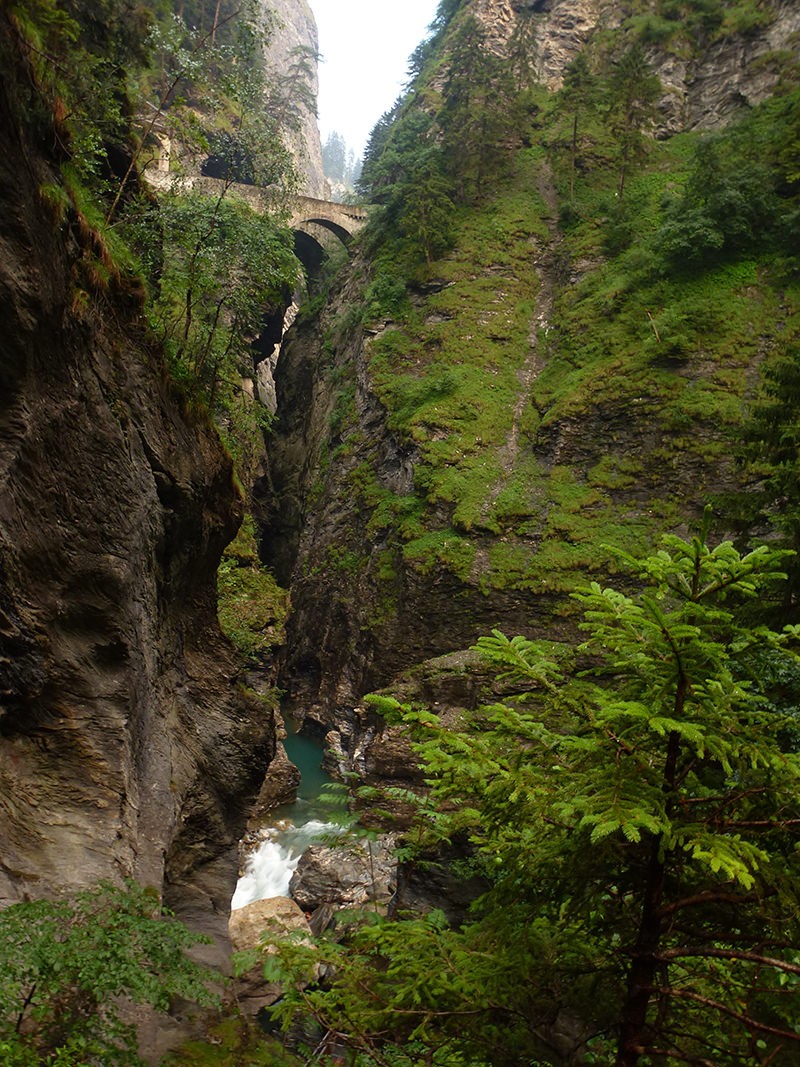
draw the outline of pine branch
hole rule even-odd
[[[737,1021],[748,1029],[771,1035],[800,1044],[800,1034],[774,1027],[764,1023],[712,999],[688,990],[665,987],[652,987],[651,992],[673,997],[677,999],[689,1000],[712,1009]]]
[[[800,965],[795,964],[758,953],[733,949],[726,949],[706,948],[698,946],[666,950],[658,954],[657,958],[666,962],[671,960],[694,957],[715,958],[730,960],[741,960],[775,968],[787,973],[800,975]]]
[[[663,906],[661,910],[661,915],[666,916],[689,907],[711,903],[730,903],[736,905],[757,900],[758,898],[755,894],[743,895],[710,890],[704,891]]]

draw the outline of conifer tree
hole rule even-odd
[[[432,148],[425,152],[410,172],[404,191],[398,223],[401,234],[412,242],[423,254],[427,265],[451,245],[455,207],[451,198],[452,186],[442,169],[440,155],[437,149]]]
[[[489,180],[496,181],[507,153],[509,142],[516,136],[515,107],[516,96],[511,72],[507,65],[489,50],[484,29],[475,17],[470,16],[463,21],[454,34],[449,53],[449,71],[443,87],[442,102],[439,118],[443,133],[442,141],[448,168],[462,202],[469,203],[477,201],[486,193]]]
[[[754,403],[748,420],[743,427],[741,457],[758,480],[749,494],[750,509],[780,532],[786,545],[796,553],[800,552],[800,348],[791,345],[779,357],[765,365],[761,393]],[[800,600],[800,558],[796,555],[787,562],[787,580],[783,587],[780,612],[782,622],[797,622],[797,607]],[[755,515],[750,514],[750,522],[755,523]]]
[[[578,153],[580,119],[590,101],[593,82],[588,60],[585,52],[580,52],[566,70],[563,83],[562,98],[567,109],[572,115],[570,150],[570,181],[569,185],[570,199],[574,198],[575,177]]]
[[[590,1063],[626,1067],[687,1064],[708,1067],[792,1067],[800,1053],[800,810],[800,760],[792,745],[794,721],[770,705],[759,675],[765,654],[795,662],[786,644],[799,636],[741,626],[736,608],[778,580],[784,556],[763,546],[743,556],[728,542],[710,548],[704,532],[689,542],[669,535],[660,550],[641,561],[623,557],[644,589],[634,596],[595,583],[575,596],[584,609],[586,641],[576,650],[497,632],[477,643],[507,696],[449,726],[428,712],[378,697],[375,706],[413,728],[439,815],[423,812],[442,840],[469,840],[474,863],[490,884],[464,927],[451,929],[441,915],[357,926],[347,941],[310,948],[294,944],[268,970],[288,983],[284,1013],[300,1005],[365,1053],[363,1063],[510,1065]],[[320,960],[336,966],[330,988],[302,989],[294,983]]]
[[[633,44],[616,62],[609,81],[611,125],[617,139],[619,172],[618,191],[620,198],[624,195],[626,180],[632,167],[644,157],[646,143],[643,132],[654,118],[656,102],[660,92],[660,83],[649,64],[643,50],[639,44]]]

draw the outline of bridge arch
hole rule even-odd
[[[294,231],[303,230],[311,230],[311,227],[320,227],[327,230],[334,235],[342,244],[347,245],[351,242],[353,236],[352,232],[340,224],[328,219],[322,218],[310,218],[293,224]]]
[[[346,245],[365,223],[368,215],[367,209],[357,205],[350,205],[321,200],[309,197],[301,196],[296,198],[290,223],[293,229],[303,229],[311,225],[327,229]]]

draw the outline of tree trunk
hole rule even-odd
[[[574,115],[573,124],[571,152],[570,187],[570,200],[574,199],[575,170],[576,166],[577,146],[578,122],[578,114],[576,110]]]
[[[214,47],[216,35],[219,24],[219,19],[222,0],[217,0],[215,8],[211,33],[210,42],[212,47]]]
[[[662,837],[658,835],[652,839],[643,896],[642,911],[638,934],[628,975],[627,991],[620,1017],[620,1034],[615,1067],[635,1067],[646,1050],[647,1016],[653,994],[662,935],[662,910],[666,871],[665,859],[662,855]],[[681,744],[679,735],[673,731],[668,738],[663,778],[666,811],[669,816],[673,802]],[[681,676],[676,690],[673,713],[676,719],[682,719],[688,688],[687,678]]]
[[[614,1067],[636,1067],[640,1057],[645,1051],[645,1037],[648,1011],[655,981],[657,965],[656,955],[660,946],[661,934],[661,918],[660,914],[665,878],[665,865],[660,858],[661,838],[657,837],[651,842],[651,852],[639,931],[628,976],[627,992],[621,1015],[621,1026],[617,1057]]]

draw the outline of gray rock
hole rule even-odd
[[[394,854],[395,841],[393,835],[384,835],[377,840],[350,847],[313,846],[304,853],[290,883],[290,894],[304,911],[311,912],[326,904],[333,904],[343,908],[385,907],[396,890],[397,864]]]

